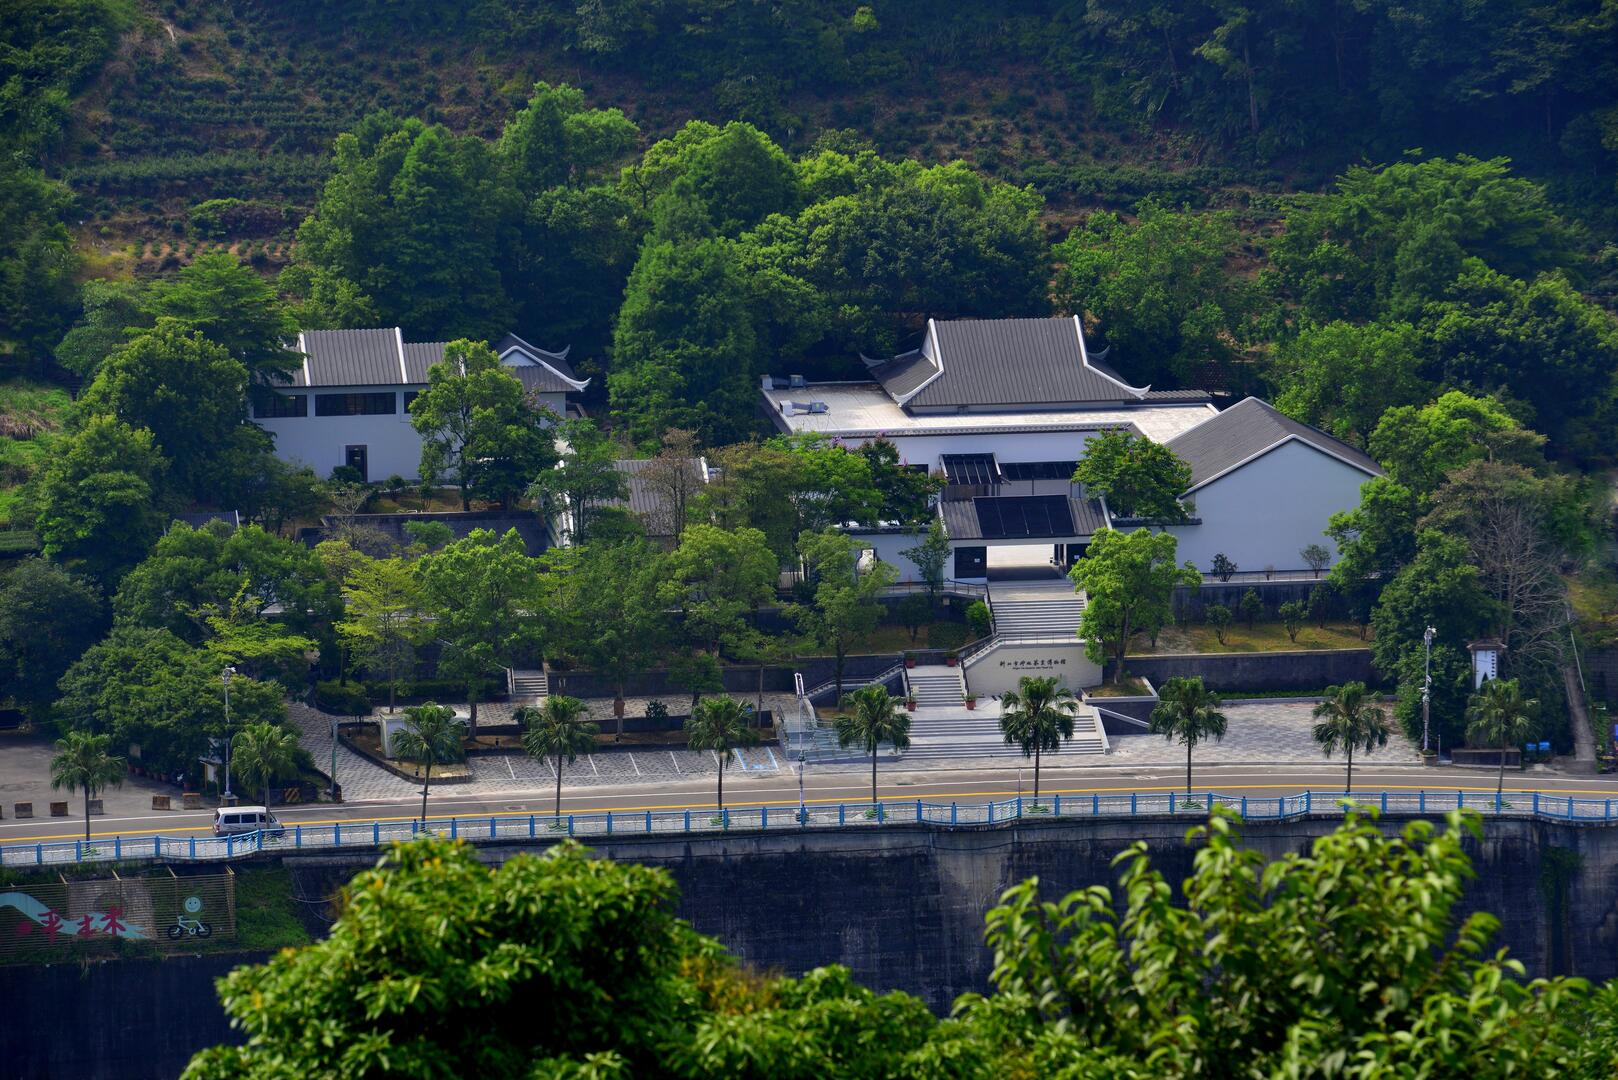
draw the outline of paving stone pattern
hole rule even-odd
[[[1225,740],[1196,747],[1196,763],[1342,764],[1343,754],[1327,760],[1312,740],[1311,703],[1264,703],[1228,706],[1229,727]],[[718,762],[715,754],[649,748],[588,754],[563,769],[563,786],[569,789],[713,779]],[[553,764],[518,755],[477,756],[468,761],[472,780],[442,787],[442,792],[468,795],[550,791],[555,782]],[[395,799],[420,793],[418,784],[396,777],[339,744],[337,773],[349,801]],[[1073,758],[1073,765],[1184,765],[1184,747],[1155,735],[1113,736],[1111,754]],[[330,759],[329,716],[295,702],[288,706],[289,717],[302,734],[302,743],[324,768]],[[792,772],[777,746],[755,746],[738,751],[727,771],[727,777],[766,776]],[[1385,748],[1369,754],[1356,754],[1356,763],[1401,764],[1417,761],[1416,748],[1396,730]],[[911,771],[971,766],[971,757],[939,761],[894,762],[892,766]],[[479,721],[494,723],[509,717],[510,705],[482,705]],[[611,717],[611,700],[591,700],[592,716]],[[984,725],[990,729],[997,722],[992,712],[983,711]],[[815,767],[863,770],[863,764]],[[629,715],[644,707],[639,701],[633,703]]]

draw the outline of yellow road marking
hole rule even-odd
[[[1123,786],[1049,789],[1043,795],[1158,793],[1181,792],[1180,786]],[[360,818],[301,820],[283,823],[289,830],[297,826],[345,825],[359,827],[371,824],[417,820],[417,814]],[[1618,799],[1618,788],[1505,788],[1505,794],[1537,794],[1559,796],[1586,794]],[[1379,785],[1374,792],[1428,792],[1438,795],[1459,791],[1465,793],[1492,793],[1495,788],[1453,785],[1441,787],[1401,785]],[[92,833],[92,838],[146,838],[194,832],[211,832],[211,826],[183,826],[165,830]],[[434,815],[431,820],[484,821],[493,818],[549,817],[550,812],[538,811],[501,811],[464,815]],[[973,798],[1004,799],[1018,797],[1014,791],[969,791],[931,794],[918,800],[927,803]],[[613,814],[715,809],[705,803],[677,804],[611,808]],[[84,839],[81,833],[28,838],[0,843],[0,847],[29,846],[42,842]],[[1275,790],[1302,793],[1296,784],[1239,784],[1232,787],[1240,791]],[[796,802],[767,801],[727,803],[727,808],[792,807]],[[846,798],[805,798],[805,805],[862,805]],[[608,813],[608,808],[562,811],[568,815]],[[892,796],[883,799],[883,803],[912,803],[918,799]]]

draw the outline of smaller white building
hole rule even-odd
[[[274,401],[254,403],[252,419],[275,439],[275,455],[290,463],[310,466],[322,478],[340,466],[351,466],[369,483],[395,475],[414,480],[419,474],[421,439],[410,423],[409,404],[428,383],[428,369],[443,358],[446,342],[406,342],[399,327],[389,328],[302,332],[296,346],[305,359],[288,383],[276,388]],[[509,334],[493,347],[503,363],[519,379],[535,403],[565,417],[568,395],[585,389],[589,380],[579,380],[567,360],[567,349],[551,353]]]
[[[1215,555],[1223,553],[1244,571],[1309,569],[1301,551],[1314,543],[1326,548],[1333,563],[1339,555],[1325,530],[1332,514],[1357,508],[1362,484],[1383,472],[1370,456],[1308,425],[1286,416],[1262,400],[1251,396],[1171,440],[1165,445],[1192,468],[1192,483],[1182,497],[1197,524],[1166,528],[1178,539],[1178,558],[1209,574]]]

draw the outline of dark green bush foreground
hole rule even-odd
[[[949,1020],[936,1020],[914,997],[859,988],[843,968],[818,969],[798,979],[758,976],[672,915],[675,888],[665,871],[596,859],[572,843],[489,869],[466,847],[433,840],[398,846],[348,887],[344,913],[328,939],[221,979],[221,996],[248,1043],[199,1053],[186,1074],[189,1079],[314,1076],[515,1077],[1417,1077],[1611,1077],[1618,1066],[1618,990],[1565,979],[1525,982],[1521,965],[1487,948],[1498,921],[1480,913],[1457,924],[1451,915],[1471,869],[1461,839],[1480,825],[1454,817],[1443,831],[1418,821],[1390,839],[1367,817],[1351,818],[1309,851],[1268,864],[1239,843],[1232,820],[1219,816],[1189,834],[1202,845],[1181,896],[1151,867],[1143,843],[1119,855],[1121,919],[1109,889],[1091,886],[1054,903],[1039,901],[1035,879],[1010,889],[986,920],[996,959],[991,996],[964,995]]]

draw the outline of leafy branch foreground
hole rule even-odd
[[[1120,895],[1097,885],[1042,903],[1035,878],[1013,887],[987,916],[987,940],[995,952],[992,995],[965,994],[942,1022],[906,993],[875,995],[836,966],[793,978],[753,974],[672,914],[676,888],[666,871],[594,858],[572,843],[490,869],[466,846],[430,839],[396,847],[349,885],[343,915],[326,940],[233,972],[219,983],[225,1006],[248,1043],[206,1050],[193,1059],[186,1078],[338,1076],[913,1078],[1382,1077],[1611,1077],[1618,1062],[1618,989],[1567,979],[1525,981],[1521,964],[1487,948],[1498,921],[1481,912],[1456,923],[1452,911],[1472,870],[1461,843],[1481,826],[1456,814],[1442,831],[1423,821],[1385,837],[1371,815],[1351,815],[1337,831],[1270,864],[1240,844],[1233,819],[1219,814],[1187,835],[1200,849],[1179,897],[1136,843],[1118,857]]]

